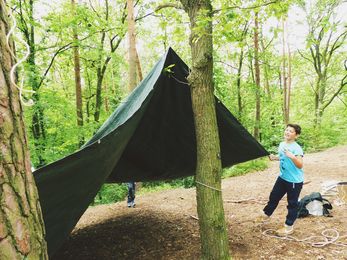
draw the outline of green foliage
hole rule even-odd
[[[233,177],[247,174],[248,173],[256,171],[261,171],[267,168],[268,162],[267,164],[268,160],[267,158],[262,158],[254,160],[253,160],[243,163],[238,164],[228,168],[224,169],[222,174],[223,178]]]
[[[169,78],[171,74],[173,74],[172,68],[176,65],[175,64],[171,64],[169,65],[163,69],[164,74],[166,74]]]
[[[124,199],[127,195],[127,186],[124,184],[104,184],[94,199],[94,201],[91,205],[108,204],[113,203],[124,200]]]
[[[195,180],[193,176],[189,176],[189,177],[175,179],[175,180],[164,181],[160,181],[144,182],[143,183],[141,190],[141,192],[146,193],[144,192],[156,191],[164,189],[176,188],[181,187],[186,188],[190,188],[195,186]]]

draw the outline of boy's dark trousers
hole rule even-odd
[[[135,198],[135,186],[136,186],[135,182],[129,182],[127,183],[128,187],[128,197],[127,202],[130,203],[134,202]]]
[[[298,200],[303,184],[304,183],[294,183],[288,182],[284,180],[280,177],[278,177],[270,194],[268,203],[263,210],[266,215],[271,216],[278,205],[279,202],[286,193],[287,197],[288,206],[287,204],[288,213],[286,217],[285,225],[292,226],[295,221],[297,217],[298,205]]]

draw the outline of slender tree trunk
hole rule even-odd
[[[286,32],[287,26],[286,28],[286,23],[282,17],[282,68],[283,96],[283,113],[284,123],[288,125],[289,119],[289,102],[288,104],[290,92],[288,90],[288,82],[287,67],[286,60],[287,62],[286,45]]]
[[[105,48],[104,50],[104,46],[106,35],[106,31],[102,31],[101,38],[99,48],[98,58],[97,63],[98,63],[97,68],[97,87],[95,97],[95,102],[94,121],[99,122],[101,106],[102,104],[102,85],[107,67],[112,57],[112,55],[118,48],[120,43],[124,36],[124,33],[121,33],[113,37],[110,41],[110,48],[111,48],[110,52],[103,61],[104,54]],[[108,0],[105,0],[105,21],[109,21],[109,4]],[[126,16],[124,13],[121,20],[122,25],[124,23]]]
[[[99,51],[98,55],[99,55],[98,61],[97,72],[97,85],[95,101],[95,105],[94,120],[95,122],[99,122],[102,99],[101,92],[102,94],[102,86],[104,75],[105,69],[103,69],[105,65],[103,67],[103,61],[102,61],[104,49],[104,44],[106,36],[106,32],[104,30],[101,35],[101,37]],[[109,15],[109,9],[108,0],[106,0],[105,3],[105,21],[108,21]]]
[[[76,100],[76,105],[77,125],[80,127],[84,126],[83,125],[83,111],[82,94],[81,77],[79,47],[79,42],[77,29],[77,25],[76,23],[73,27],[73,39],[75,43],[75,45],[73,49],[74,59],[75,84]],[[76,14],[76,5],[75,0],[71,0],[73,14]],[[79,138],[79,145],[83,145],[84,141],[84,137],[80,135]]]
[[[143,79],[142,70],[140,61],[137,50],[135,47],[136,53],[136,62],[137,74],[139,82],[141,82]]]
[[[255,16],[254,39],[254,62],[255,74],[256,94],[256,111],[255,120],[254,133],[254,137],[259,140],[260,136],[260,114],[261,116],[260,107],[260,75],[259,54],[259,36],[258,32],[259,28],[258,21],[258,14],[256,11]]]
[[[137,54],[136,50],[135,31],[135,23],[134,16],[133,1],[131,0],[127,0],[127,7],[128,13],[127,17],[128,23],[128,29],[129,49],[129,77],[128,79],[129,83],[128,88],[130,93],[134,88],[135,88],[137,83],[136,76],[136,60]]]
[[[94,120],[95,122],[99,122],[100,114],[102,100],[101,91],[102,93],[102,88],[103,76],[101,70],[101,68],[98,68],[97,71],[97,81],[96,98],[95,109],[94,116]]]
[[[109,102],[108,95],[109,97],[108,92],[108,84],[104,84],[104,93],[106,93],[105,97],[104,98],[105,107],[105,111],[108,113],[110,109],[109,104]]]
[[[242,123],[242,116],[243,112],[242,103],[241,86],[241,76],[243,63],[244,53],[244,49],[245,48],[241,47],[239,61],[237,72],[237,92],[238,110],[238,118]]]
[[[9,31],[7,11],[4,1],[0,1],[0,145],[1,149],[0,154],[0,192],[1,196],[0,205],[0,259],[48,259],[46,243],[44,239],[44,226],[35,182],[31,173],[30,159],[28,150],[22,109],[19,99],[19,92],[15,86],[10,82],[10,71],[14,63],[13,59],[10,54],[9,48],[13,49],[13,43],[10,48],[6,42],[6,35]]]
[[[192,56],[192,69],[188,79],[191,89],[192,102],[195,124],[197,147],[197,161],[196,176],[197,208],[199,219],[200,231],[202,250],[202,259],[229,259],[229,251],[227,231],[224,213],[221,186],[221,171],[220,148],[215,106],[213,79],[213,55],[212,32],[212,8],[210,0],[204,0],[188,1],[180,0],[189,16],[191,25],[191,32],[190,41]],[[198,27],[198,20],[208,18],[208,22],[204,25],[204,32],[201,32],[201,27]]]
[[[268,66],[268,61],[265,57],[264,59],[265,59],[263,67],[264,81],[264,89],[267,94],[268,98],[271,99],[272,97],[270,88],[269,79],[268,70],[269,64]],[[260,41],[262,49],[262,53],[263,51],[265,54],[266,48],[264,43],[264,39],[265,38],[261,37],[261,41]]]
[[[291,85],[292,81],[291,62],[291,53],[289,43],[287,43],[288,53],[288,75],[287,80],[288,78],[287,87],[287,115],[288,123],[290,120],[290,110],[291,92]]]
[[[324,112],[322,107],[323,107],[324,98],[325,94],[326,84],[327,79],[326,79],[324,74],[323,74],[319,76],[316,84],[315,103],[315,118],[314,122],[315,124],[315,128],[320,128],[322,119],[323,113]]]
[[[39,91],[40,87],[39,78],[39,73],[37,69],[36,62],[36,53],[35,36],[35,32],[33,11],[33,0],[29,0],[28,3],[20,1],[19,4],[20,14],[22,16],[18,25],[23,33],[25,40],[29,47],[30,53],[28,58],[26,62],[27,64],[28,85],[30,85],[35,92],[32,97],[34,102],[31,128],[32,132],[34,138],[35,152],[38,158],[38,166],[42,166],[46,164],[45,157],[44,159],[46,132],[44,122],[44,110],[40,102],[40,98]],[[25,9],[25,5],[29,5],[27,9]],[[26,14],[27,18],[23,15]]]

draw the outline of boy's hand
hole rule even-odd
[[[297,157],[291,152],[287,149],[284,149],[284,152],[287,157],[291,159],[293,159]]]
[[[270,153],[269,158],[271,161],[278,160],[279,160],[278,156],[274,155],[275,154],[271,154]]]

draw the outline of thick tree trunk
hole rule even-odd
[[[260,137],[260,114],[261,116],[260,107],[260,75],[259,54],[259,36],[258,32],[259,28],[258,21],[258,14],[256,11],[255,16],[254,39],[254,62],[255,76],[256,92],[255,90],[256,96],[256,106],[255,119],[254,132],[254,136],[258,141]]]
[[[224,213],[221,186],[221,169],[220,146],[216,116],[215,105],[213,79],[213,55],[212,32],[212,8],[210,0],[185,1],[181,0],[182,3],[189,16],[191,25],[191,35],[190,40],[192,56],[192,69],[188,79],[191,89],[191,93],[195,124],[197,147],[197,163],[196,176],[197,208],[199,219],[200,231],[202,250],[202,259],[229,259],[229,251],[227,231]],[[208,18],[208,22],[206,22],[202,32],[197,20]]]
[[[6,34],[9,32],[6,8],[2,0],[0,4],[0,120],[0,192],[1,196],[0,205],[0,259],[48,259],[46,243],[44,239],[44,226],[35,182],[31,173],[30,161],[23,118],[23,113],[21,105],[19,101],[19,92],[10,81],[10,70],[14,63],[6,43]]]

